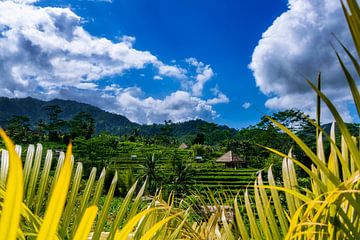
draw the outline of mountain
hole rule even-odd
[[[0,126],[6,127],[7,123],[14,115],[21,116],[25,116],[29,117],[31,127],[35,127],[39,120],[47,121],[48,117],[46,107],[52,105],[58,105],[62,110],[58,118],[65,120],[71,120],[78,112],[86,112],[91,114],[95,121],[96,125],[96,132],[99,133],[105,131],[117,135],[130,134],[137,130],[141,135],[148,136],[152,136],[161,134],[170,135],[181,141],[188,142],[198,134],[205,134],[206,144],[213,144],[229,137],[234,136],[237,130],[226,126],[222,126],[204,121],[200,119],[177,123],[168,122],[164,124],[141,125],[133,122],[121,115],[108,112],[91,105],[69,100],[64,100],[56,99],[49,101],[43,101],[29,97],[25,98],[12,98],[0,97]]]
[[[59,114],[59,118],[65,120],[71,120],[78,112],[86,112],[91,114],[96,123],[96,132],[98,133],[104,131],[116,134],[127,133],[131,132],[134,129],[139,127],[140,125],[132,122],[125,117],[124,116],[108,112],[91,105],[69,100],[64,100],[56,99],[49,101],[43,101],[29,97],[25,98],[14,98],[12,99],[4,97],[0,97],[0,126],[6,126],[7,121],[15,115],[20,116],[27,116],[30,120],[30,125],[34,127],[40,119],[45,121],[48,119],[46,107],[52,105],[58,105],[63,111]]]

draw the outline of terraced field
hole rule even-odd
[[[197,169],[194,177],[194,181],[197,188],[202,188],[209,189],[214,192],[215,191],[224,191],[222,190],[229,191],[235,193],[239,191],[244,190],[249,184],[253,182],[256,176],[257,169],[245,168],[240,168],[236,169],[230,168],[226,168],[220,164],[216,164],[213,168],[203,168]]]
[[[209,189],[214,192],[217,191],[229,191],[233,193],[243,190],[251,183],[253,183],[256,176],[257,169],[249,168],[227,168],[222,164],[216,163],[214,158],[201,163],[189,160],[188,163],[191,164],[194,174],[191,183],[191,185],[197,189]],[[147,149],[134,149],[131,154],[124,152],[113,158],[109,164],[110,168],[116,169],[120,173],[130,168],[135,175],[139,175],[141,172],[141,166],[146,162],[146,155],[151,154],[154,150],[151,151]],[[171,172],[171,155],[175,149],[168,149],[156,149],[158,156],[156,163],[156,168],[159,173],[166,176],[170,170]],[[188,150],[176,150],[179,157],[186,159],[193,159],[193,153]]]

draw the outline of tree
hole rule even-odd
[[[78,137],[73,140],[73,143],[75,151],[75,158],[79,160],[84,163],[84,167],[85,169],[87,164],[92,166],[96,166],[98,169],[102,169],[104,167],[109,167],[111,160],[115,157],[119,155],[117,150],[119,142],[119,137],[104,133],[98,135],[87,140],[82,137]]]
[[[30,142],[28,141],[31,140],[32,133],[31,135],[30,125],[29,123],[30,119],[26,116],[22,116],[14,115],[8,122],[7,127],[7,131],[10,136],[15,142],[20,143],[25,143]]]
[[[35,129],[36,135],[38,135],[38,141],[43,141],[47,139],[45,139],[46,137],[46,128],[47,124],[41,119],[37,122]]]
[[[270,117],[283,125],[293,132],[296,133],[304,129],[304,127],[309,126],[310,124],[308,120],[311,118],[307,115],[306,115],[301,111],[297,109],[287,109],[289,110],[280,111],[276,113],[275,113],[271,116]],[[266,129],[272,127],[274,127],[274,124],[265,116],[261,117],[261,122],[257,124],[258,127],[262,129]]]
[[[91,114],[90,114],[86,112],[78,112],[69,123],[70,127],[70,135],[72,139],[76,138],[77,137],[83,137],[87,140],[88,139],[90,139],[95,132],[95,121]]]
[[[198,133],[195,137],[193,141],[192,140],[192,144],[204,144],[205,142],[205,134],[201,133]]]
[[[233,141],[229,142],[227,147],[232,150],[236,149],[238,153],[248,160],[250,160],[250,164],[254,167],[261,168],[268,165],[266,162],[270,156],[269,151],[260,146],[270,147],[286,154],[292,146],[293,148],[293,152],[297,159],[305,163],[309,162],[309,160],[305,154],[300,150],[292,139],[278,128],[265,116],[263,116],[258,124],[240,130]],[[315,129],[308,120],[309,116],[298,110],[294,109],[288,109],[290,110],[280,111],[269,117],[279,122],[295,133],[307,143],[311,146],[315,148]]]
[[[46,125],[45,124],[46,133],[47,131],[49,141],[53,141],[56,142],[60,140],[61,138],[61,131],[65,126],[65,121],[60,119],[59,115],[62,111],[62,109],[57,105],[49,105],[44,108],[47,112],[48,117],[48,121]]]
[[[168,146],[169,146],[173,145],[177,143],[175,138],[173,137],[174,123],[173,124],[171,120],[165,120],[163,125],[160,128],[160,132],[155,138],[156,142],[161,145]]]
[[[183,197],[188,193],[190,189],[189,188],[193,178],[194,172],[191,166],[191,164],[186,162],[185,159],[181,158],[177,152],[175,151],[172,156],[171,158],[172,168],[172,173],[170,177],[171,179],[170,178],[172,185],[172,190],[174,190],[176,196],[177,195]]]
[[[148,184],[148,190],[150,194],[154,194],[156,190],[157,186],[157,181],[156,183],[157,177],[156,172],[156,165],[157,159],[154,153],[150,155],[148,155],[146,156],[145,161],[141,166],[142,167],[143,175],[144,178],[147,178]]]

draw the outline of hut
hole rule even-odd
[[[188,145],[187,145],[184,143],[182,143],[179,147],[179,149],[188,149]]]
[[[219,163],[224,163],[226,167],[236,167],[240,166],[241,167],[245,162],[245,160],[241,158],[237,155],[231,151],[228,151],[228,152],[224,154],[219,158],[215,161]]]

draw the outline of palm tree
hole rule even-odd
[[[175,195],[178,195],[183,196],[189,192],[189,188],[192,181],[193,171],[192,167],[190,163],[188,163],[175,152],[174,153],[172,157],[172,170],[173,170],[171,178],[172,187],[175,193]]]
[[[157,158],[156,158],[154,153],[146,156],[145,161],[141,166],[142,168],[143,174],[142,172],[142,177],[147,179],[148,185],[148,190],[150,194],[154,194],[156,190],[157,186],[157,181],[156,166]]]

